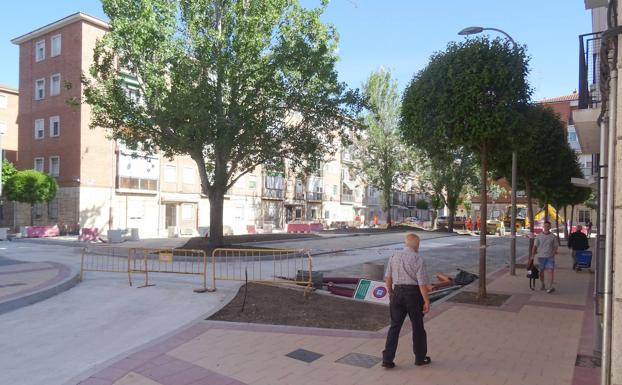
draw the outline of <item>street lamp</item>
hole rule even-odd
[[[511,244],[510,267],[510,275],[516,275],[516,206],[517,174],[517,154],[515,148],[512,152],[512,168],[511,172],[512,176],[512,183],[511,190],[512,188],[511,201]],[[481,33],[486,30],[496,31],[502,34],[513,44],[513,48],[517,49],[518,45],[510,35],[501,29],[493,28],[488,28],[476,26],[472,26],[463,29],[457,34],[465,36]]]

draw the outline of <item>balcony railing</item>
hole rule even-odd
[[[284,190],[280,189],[264,188],[262,194],[263,198],[278,199],[283,199],[284,195]]]
[[[600,86],[600,57],[601,35],[600,31],[593,33],[579,35],[580,49],[579,78],[579,92],[578,107],[582,109],[598,107],[601,101]]]
[[[304,200],[304,196],[305,196],[303,191],[295,191],[294,194],[294,199],[297,200]]]
[[[341,197],[342,202],[354,202],[354,195],[352,194],[342,194]]]
[[[144,191],[157,191],[158,187],[158,180],[156,179],[137,178],[133,177],[127,177],[119,176],[117,184],[119,189],[143,190]]]
[[[307,200],[310,201],[321,201],[323,198],[323,193],[319,192],[307,192]]]

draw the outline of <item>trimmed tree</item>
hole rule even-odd
[[[210,244],[217,246],[223,243],[223,204],[225,192],[242,176],[262,164],[278,159],[286,159],[294,166],[309,165],[317,154],[334,153],[339,140],[358,111],[359,97],[339,81],[335,68],[337,57],[337,37],[334,28],[323,23],[320,18],[326,6],[315,9],[305,9],[295,0],[256,1],[188,0],[102,0],[103,9],[110,19],[110,31],[98,42],[89,76],[83,76],[84,95],[93,112],[91,126],[108,128],[113,138],[125,141],[130,147],[149,152],[161,151],[167,157],[183,154],[189,155],[197,164],[202,192],[210,200]]]
[[[8,200],[30,204],[31,217],[30,224],[33,225],[33,209],[35,203],[49,202],[55,198],[58,188],[56,181],[53,177],[35,170],[18,171],[8,178],[4,187],[4,193]]]
[[[392,78],[390,71],[381,68],[370,74],[362,88],[368,111],[364,118],[366,130],[359,138],[355,139],[353,147],[363,179],[369,184],[379,188],[382,192],[382,206],[386,213],[387,226],[392,227],[391,208],[393,190],[412,169],[408,151],[401,141],[398,130],[401,103],[397,87],[397,81]]]
[[[513,46],[510,42],[499,39],[491,40],[484,37],[448,45],[445,51],[433,55],[428,65],[413,78],[404,94],[402,110],[402,128],[405,137],[410,137],[413,142],[419,142],[427,148],[433,149],[440,143],[446,143],[450,146],[462,146],[478,157],[480,162],[480,199],[482,216],[487,212],[487,191],[488,155],[491,148],[499,145],[500,141],[508,137],[517,123],[517,112],[530,99],[530,90],[526,78],[528,73],[527,58],[523,47]],[[486,298],[486,231],[480,231],[479,282],[478,298]]]

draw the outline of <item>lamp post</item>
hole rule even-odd
[[[512,183],[511,190],[512,188],[511,201],[511,221],[510,225],[511,229],[511,243],[510,266],[510,275],[516,275],[516,200],[517,178],[517,153],[515,149],[512,152],[512,168],[511,172],[512,176]],[[519,46],[510,35],[501,29],[486,27],[473,26],[462,29],[458,34],[463,36],[477,34],[487,30],[495,31],[503,34],[513,45],[514,50]]]

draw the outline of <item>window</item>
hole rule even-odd
[[[183,174],[183,182],[186,184],[194,184],[195,179],[195,175],[194,170],[192,167],[184,167]]]
[[[35,90],[35,100],[39,100],[44,98],[45,96],[45,79],[38,79],[37,81],[36,79]]]
[[[35,120],[34,131],[34,138],[37,139],[43,139],[44,137],[44,119],[37,119]]]
[[[50,128],[50,134],[49,132],[50,137],[58,137],[60,134],[60,120],[59,116],[52,116],[54,117],[50,117],[50,122],[49,120]]]
[[[191,204],[182,204],[182,219],[185,220],[192,220],[193,218],[193,205]]]
[[[586,223],[590,221],[591,217],[591,210],[580,209],[578,212],[579,222],[582,223]]]
[[[0,94],[0,108],[4,109],[7,108],[8,103],[8,99],[6,95],[2,94]]]
[[[256,189],[256,175],[254,175],[250,174],[252,175],[248,175],[247,179],[248,181],[248,189]]]
[[[60,74],[56,74],[51,76],[50,93],[51,96],[59,95],[60,94],[60,90],[61,78]]]
[[[44,158],[42,157],[37,157],[35,158],[34,159],[34,170],[41,172],[44,172]]]
[[[337,185],[333,185],[333,196],[336,196],[338,194]]]
[[[330,212],[329,210],[325,210],[324,214],[324,218],[329,219],[330,217]]]
[[[577,140],[577,136],[576,132],[571,131],[573,132],[568,132],[568,141],[571,142],[576,142]]]
[[[58,35],[52,36],[51,41],[51,57],[57,56],[60,55],[61,51],[61,36],[60,34]]]
[[[33,215],[34,219],[41,219],[43,214],[43,203],[35,203],[33,206]]]
[[[49,159],[49,174],[52,176],[59,176],[60,163],[60,159],[59,156],[51,156]]]
[[[176,170],[176,166],[172,165],[166,165],[164,171],[164,178],[165,182],[171,183],[175,183],[177,180]]]
[[[59,207],[58,198],[56,198],[49,202],[48,203],[48,219],[50,220],[54,220],[58,219],[58,209]]]
[[[36,43],[35,48],[36,62],[38,62],[44,60],[45,56],[45,40],[41,40]]]

